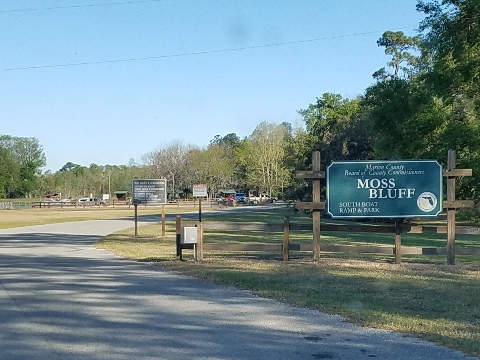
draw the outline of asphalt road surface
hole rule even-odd
[[[253,296],[247,292],[203,283],[194,279],[164,270],[157,266],[125,260],[105,251],[93,248],[92,243],[102,235],[133,226],[132,220],[97,220],[0,230],[0,359],[10,360],[103,359],[127,360],[148,359],[232,359],[286,360],[307,359],[425,359],[438,360],[474,359],[451,350],[420,340],[393,333],[354,326],[344,321],[339,317],[290,306]]]

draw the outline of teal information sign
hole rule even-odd
[[[437,161],[429,160],[415,161],[361,161],[333,162],[327,169],[327,212],[334,218],[389,218],[436,217],[442,210],[442,167]]]

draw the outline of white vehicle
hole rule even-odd
[[[89,204],[94,205],[92,204],[99,205],[105,205],[106,203],[105,201],[99,198],[80,198],[79,200],[78,198],[78,203],[81,204]]]
[[[276,197],[272,197],[266,194],[261,194],[257,196],[249,196],[249,198],[248,199],[251,204],[266,203],[274,203],[279,199]]]

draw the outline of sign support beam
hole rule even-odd
[[[454,208],[448,208],[447,211],[447,264],[451,265],[455,265],[455,233],[456,211]],[[447,176],[447,200],[455,203],[455,196],[456,178],[452,176]],[[447,158],[447,174],[452,170],[456,169],[456,154],[455,150],[449,150]]]
[[[307,209],[312,210],[313,234],[313,260],[317,262],[320,258],[321,214],[321,210],[325,209],[325,203],[321,201],[321,188],[320,179],[325,177],[325,172],[321,171],[321,158],[319,150],[312,153],[312,171],[299,171],[295,174],[297,178],[303,178],[312,179],[312,185],[313,191],[312,198],[313,202],[299,202],[295,204],[297,209]]]

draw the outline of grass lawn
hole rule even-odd
[[[25,208],[27,209],[0,210],[0,229],[27,226],[76,221],[129,217],[134,217],[134,207],[107,207],[89,206],[87,207],[67,207],[61,208],[57,207],[47,208]],[[138,215],[161,214],[161,207],[146,207],[138,206]],[[173,213],[194,211],[194,208],[185,208],[174,206],[166,206],[165,213]]]
[[[175,223],[167,222],[167,236],[159,237],[160,225],[141,226],[141,236],[134,237],[132,229],[109,235],[95,245],[107,249],[128,258],[152,262],[171,270],[178,271],[211,282],[247,289],[258,295],[276,299],[298,306],[306,307],[344,316],[351,321],[366,326],[392,330],[420,337],[472,355],[480,356],[480,256],[457,256],[457,266],[447,266],[445,256],[402,256],[403,265],[394,265],[394,255],[322,253],[320,262],[313,262],[309,253],[293,253],[292,261],[282,262],[282,253],[216,252],[205,252],[203,262],[193,262],[192,250],[184,250],[184,261],[175,261]],[[353,245],[358,244],[374,244],[393,247],[395,234],[355,233],[330,232],[322,235],[321,244]],[[226,232],[205,232],[204,242],[282,243],[282,234],[246,231]],[[286,211],[278,210],[247,214],[226,213],[213,219],[237,223],[282,223]],[[404,246],[446,247],[446,235],[429,234],[401,235]],[[457,247],[480,247],[480,240],[477,236],[457,235]],[[311,242],[313,238],[310,231],[291,233],[291,242]],[[311,222],[311,218],[290,214],[292,222]],[[203,222],[209,222],[208,216],[204,216]]]

